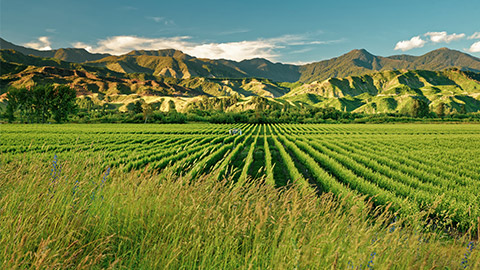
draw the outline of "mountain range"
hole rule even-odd
[[[39,57],[48,58],[53,58],[65,61],[77,63],[81,63],[89,61],[93,61],[109,56],[109,54],[97,54],[88,52],[84,49],[72,48],[62,48],[55,50],[39,50],[28,48],[11,43],[1,38],[0,39],[0,49],[11,49],[19,52],[26,55],[31,55]]]
[[[25,87],[41,83],[66,84],[76,89],[79,98],[87,98],[98,105],[107,105],[126,111],[135,100],[142,99],[150,103],[158,103],[166,99],[173,100],[180,111],[199,100],[211,99],[210,104],[220,104],[222,97],[235,96],[240,98],[237,104],[233,104],[226,110],[240,110],[254,108],[257,95],[278,108],[279,105],[334,107],[340,110],[371,113],[386,112],[401,112],[407,110],[414,99],[423,99],[433,108],[442,104],[447,112],[459,111],[474,112],[480,111],[480,59],[461,52],[444,48],[433,51],[421,56],[400,55],[385,57],[372,55],[366,50],[355,50],[336,58],[299,66],[272,62],[265,59],[251,59],[238,62],[224,59],[216,60],[193,57],[174,49],[152,51],[137,50],[118,56],[91,53],[82,49],[64,49],[40,51],[19,46],[0,39],[0,97],[10,87]]]
[[[480,72],[480,59],[462,52],[445,48],[435,50],[420,56],[398,55],[388,57],[376,56],[363,49],[352,51],[339,57],[303,65],[297,65],[274,63],[266,59],[257,58],[238,62],[224,59],[216,60],[193,57],[177,50],[171,49],[153,51],[137,50],[118,56],[114,56],[106,54],[94,54],[82,49],[71,48],[45,51],[36,50],[16,45],[0,38],[0,49],[12,49],[26,55],[31,55],[46,58],[53,58],[64,61],[78,63],[98,67],[103,67],[115,72],[124,73],[144,73],[156,76],[162,76],[187,79],[193,77],[224,78],[263,78],[279,82],[296,82],[309,83],[334,77],[339,78],[390,70],[427,70],[438,71],[453,67],[463,70]]]

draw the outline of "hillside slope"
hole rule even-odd
[[[284,95],[290,91],[289,87],[264,79],[247,78],[237,79],[220,79],[197,77],[193,77],[186,79],[181,79],[134,73],[128,74],[114,72],[100,67],[94,67],[65,62],[55,59],[46,59],[24,55],[12,50],[0,50],[0,61],[2,69],[0,77],[0,94],[4,93],[9,87],[27,87],[37,84],[45,83],[58,84],[66,84],[76,89],[79,95],[101,94],[109,96],[122,94],[127,95],[132,94],[162,96],[179,96],[190,97],[202,95],[213,96],[231,96],[235,95],[240,97],[257,96],[276,98]]]
[[[456,69],[443,70],[445,71],[405,70],[387,71],[359,76],[351,76],[344,78],[332,78],[319,82],[304,84],[294,89],[282,98],[322,107],[335,107],[341,110],[372,113],[402,112],[405,108],[411,105],[412,99],[423,99],[432,109],[442,104],[449,110],[475,112],[480,110],[480,74]]]
[[[104,67],[117,72],[128,73],[140,72],[158,76],[164,76],[187,79],[193,77],[224,78],[245,78],[250,77],[265,78],[276,81],[282,81],[293,82],[299,80],[298,66],[278,63],[273,63],[265,59],[256,59],[246,60],[239,62],[228,60],[213,60],[193,57],[177,50],[167,49],[168,50],[148,51],[133,51],[127,54],[119,56],[110,56],[96,61],[88,62],[88,65]]]

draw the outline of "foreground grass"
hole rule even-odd
[[[454,239],[439,232],[427,230],[421,220],[425,213],[403,219],[393,219],[392,213],[351,203],[352,198],[338,200],[329,194],[319,196],[313,192],[293,186],[278,190],[255,180],[238,187],[227,180],[219,182],[207,175],[192,179],[165,174],[157,175],[140,171],[125,173],[121,169],[108,171],[96,165],[97,159],[62,161],[61,156],[52,172],[52,164],[33,162],[26,164],[20,160],[0,165],[0,268],[118,268],[221,269],[225,268],[284,269],[446,269],[480,269],[480,254],[474,242],[469,245],[470,240],[468,235]]]

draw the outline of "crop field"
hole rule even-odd
[[[55,155],[61,160],[77,160],[97,152],[102,152],[101,167],[106,169],[128,171],[141,169],[167,173],[173,172],[194,177],[201,174],[215,171],[218,179],[225,178],[241,183],[251,178],[258,179],[263,178],[268,185],[282,186],[290,182],[314,188],[321,192],[332,192],[337,195],[362,194],[372,198],[376,204],[391,204],[391,208],[400,211],[415,211],[436,205],[436,213],[444,215],[464,229],[474,226],[480,213],[480,125],[311,125],[305,124],[253,125],[249,124],[227,125],[203,124],[177,125],[108,125],[69,125],[3,126],[1,132],[0,150],[3,164],[18,158],[25,162],[40,159],[48,163]],[[242,130],[242,135],[230,135],[228,131],[234,127]]]
[[[253,181],[272,188],[281,188],[293,184],[320,196],[326,193],[332,193],[347,205],[356,204],[382,206],[394,215],[411,216],[421,212],[443,228],[454,228],[454,232],[467,233],[476,239],[480,218],[480,125],[466,124],[337,125],[293,124],[210,124],[130,125],[112,124],[82,125],[69,124],[65,125],[2,125],[0,131],[0,169],[10,168],[1,175],[7,179],[12,172],[35,180],[39,171],[51,170],[41,179],[48,179],[50,188],[57,182],[68,181],[74,193],[87,186],[78,182],[104,178],[99,185],[116,175],[136,173],[154,175],[160,179],[170,178],[174,175],[194,181],[206,175],[218,181],[226,181],[236,186],[249,185]],[[83,164],[86,159],[95,164],[95,171],[71,171],[68,177],[61,174],[67,172],[67,166],[74,167],[78,164]],[[1,195],[9,188],[15,190],[11,182],[0,189]],[[20,168],[30,164],[48,164],[44,167]],[[230,135],[229,129],[242,129],[242,134]],[[362,260],[368,261],[372,254],[369,250]],[[404,267],[420,267],[420,261]],[[196,256],[195,263],[189,266],[200,267]],[[348,267],[346,258],[342,265],[344,269]],[[26,266],[14,263],[10,266]]]

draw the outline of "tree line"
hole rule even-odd
[[[12,88],[7,92],[6,97],[8,101],[5,114],[9,122],[13,122],[18,119],[20,122],[37,123],[45,123],[52,119],[60,123],[68,120],[68,115],[76,112],[76,105],[75,101],[76,97],[76,91],[68,86],[62,85],[55,86],[50,84],[45,85],[36,85],[28,89],[26,88]]]
[[[68,86],[62,85],[37,85],[30,88],[9,89],[6,95],[7,99],[6,113],[0,114],[10,122],[35,123],[45,123],[53,120],[58,123],[70,121],[80,123],[174,123],[197,122],[225,123],[306,123],[393,122],[426,121],[433,119],[471,121],[478,121],[480,117],[478,113],[466,113],[465,106],[460,107],[459,111],[447,111],[445,104],[440,103],[434,108],[430,108],[426,100],[418,98],[414,99],[409,107],[405,107],[404,111],[396,113],[385,113],[367,114],[341,111],[331,107],[323,108],[301,104],[294,106],[287,103],[271,102],[267,99],[262,97],[252,97],[251,102],[255,108],[236,112],[228,111],[226,109],[238,103],[240,97],[234,96],[223,98],[217,98],[201,97],[196,101],[189,103],[182,113],[177,111],[174,101],[162,99],[155,103],[147,103],[140,99],[127,105],[128,112],[120,112],[118,108],[108,103],[99,105],[89,97],[76,98],[76,91]],[[167,111],[160,111],[163,103]]]

